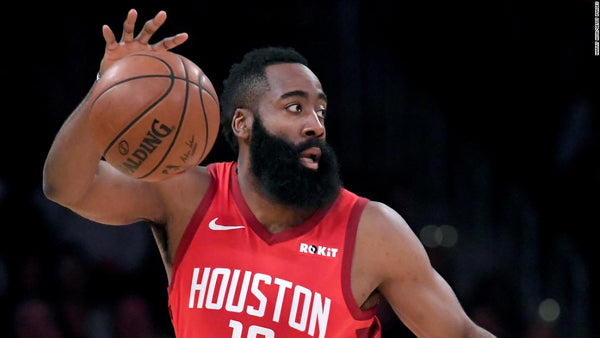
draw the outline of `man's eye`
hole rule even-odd
[[[319,117],[324,119],[326,117],[327,113],[327,109],[323,108],[320,108],[322,109],[317,110],[317,114]]]
[[[292,104],[287,107],[287,110],[291,112],[296,113],[302,112],[302,109],[300,105],[298,104]]]

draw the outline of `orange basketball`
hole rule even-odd
[[[93,136],[106,161],[126,175],[146,181],[160,181],[178,174],[193,166],[197,166],[208,154],[213,146],[218,134],[220,117],[218,97],[210,80],[197,65],[181,55],[169,51],[153,52],[148,51],[129,55],[118,61],[104,72],[93,90],[91,98],[90,129]]]

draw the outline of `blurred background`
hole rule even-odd
[[[539,2],[517,0],[397,2],[334,0],[330,1],[205,1],[160,3],[127,1],[63,5],[59,3],[10,3],[4,10],[1,70],[4,107],[2,128],[3,154],[0,169],[0,210],[3,233],[0,237],[0,324],[2,337],[118,337],[173,337],[167,307],[167,282],[157,249],[146,223],[116,228],[92,223],[45,199],[40,188],[45,157],[57,130],[87,92],[95,78],[104,48],[101,26],[108,23],[120,39],[122,23],[130,7],[139,11],[136,35],[143,23],[164,8],[168,20],[151,42],[185,31],[190,40],[173,50],[191,59],[205,71],[219,93],[230,66],[250,49],[267,45],[290,45],[306,56],[329,96],[328,139],[338,153],[344,186],[366,197],[389,204],[405,218],[426,247],[436,270],[451,284],[470,317],[499,337],[598,337],[598,271],[595,260],[600,188],[598,80],[600,57],[593,52],[598,27],[594,0]],[[380,311],[385,337],[413,337],[383,302]],[[207,162],[235,159],[220,135]]]

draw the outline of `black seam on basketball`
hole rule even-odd
[[[171,78],[170,86],[169,87],[164,94],[145,110],[128,124],[108,145],[103,154],[104,157],[112,147],[121,136],[126,132],[140,119],[149,111],[155,106],[163,100],[171,91],[174,85],[175,79],[173,70],[171,66],[165,61],[157,57],[143,54],[133,54],[136,56],[142,56],[155,58],[161,62],[166,65],[170,72],[171,76],[165,75],[160,77],[167,77]],[[121,83],[127,82],[129,80],[134,79],[132,78],[120,82],[108,88],[107,90]],[[140,76],[134,78],[152,77],[151,76],[144,76]],[[107,91],[105,90],[99,97]]]
[[[198,84],[199,87],[203,90],[212,98],[214,102],[218,102],[218,98],[214,96],[213,95],[210,90],[202,86],[201,81],[201,79]],[[205,75],[203,72],[201,77],[204,78],[205,76]]]
[[[204,146],[202,151],[202,155],[199,157],[202,159],[204,158],[208,143],[209,137],[209,124],[208,119],[206,115],[206,107],[205,107],[203,91],[204,89],[201,85],[202,80],[204,76],[202,73],[199,77],[199,82],[198,84],[200,87],[199,93],[202,109],[205,125],[205,135]]]
[[[177,129],[173,138],[167,149],[162,157],[155,167],[148,172],[144,175],[137,177],[142,179],[150,175],[155,172],[157,168],[161,166],[164,161],[169,154],[174,144],[177,139],[186,114],[189,97],[189,83],[190,85],[188,70],[185,64],[179,55],[178,57],[182,65],[185,76],[186,89],[185,94],[185,98],[182,110],[181,117]]]

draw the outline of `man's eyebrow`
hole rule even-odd
[[[304,98],[308,98],[308,93],[304,91],[300,90],[296,90],[288,92],[287,92],[281,95],[280,99],[284,99],[289,97],[298,96]],[[319,93],[318,98],[327,102],[327,97],[323,92]]]

